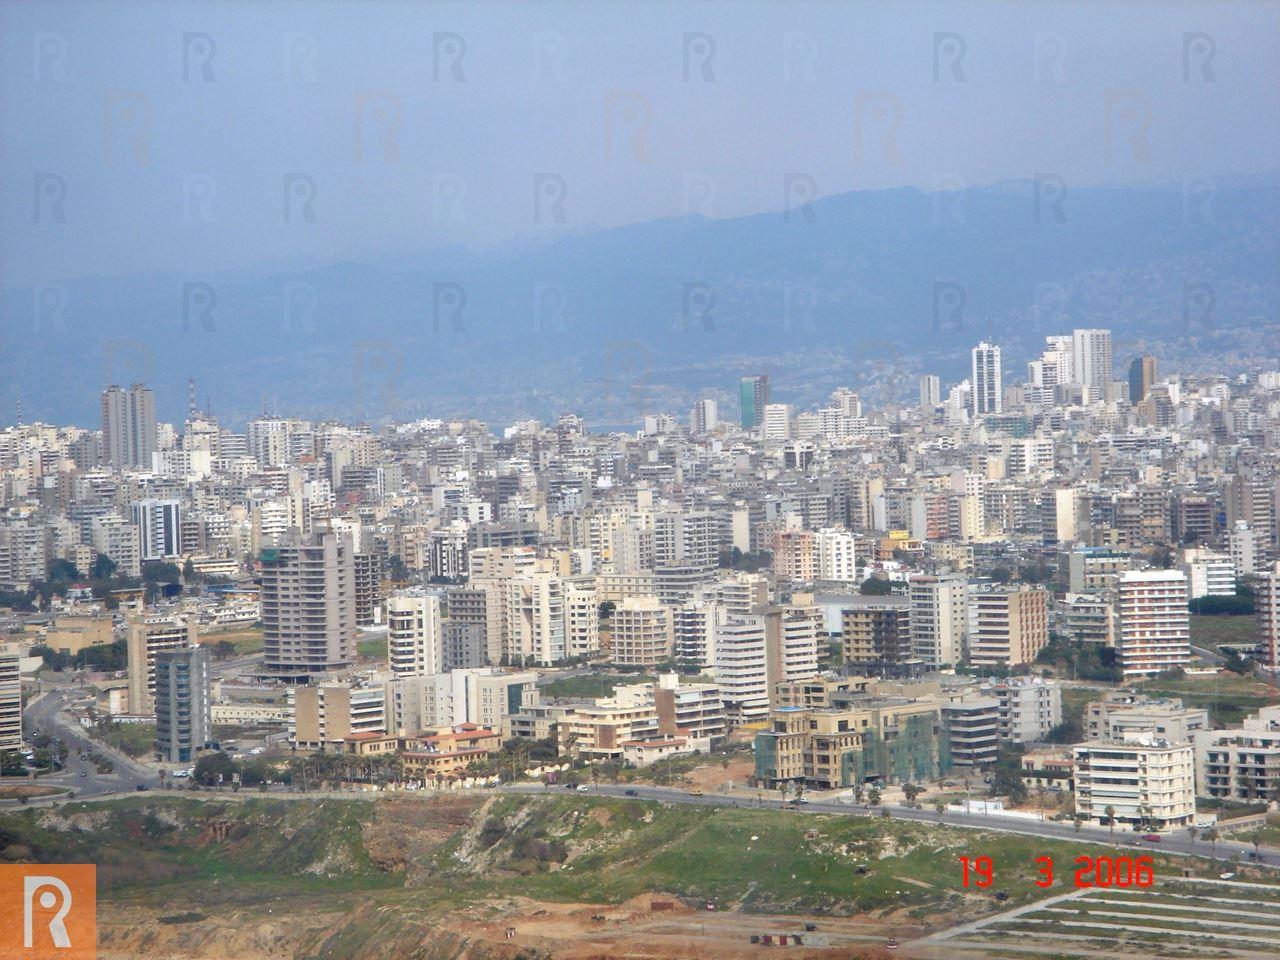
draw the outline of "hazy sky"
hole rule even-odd
[[[1280,7],[1275,3],[596,3],[241,3],[5,3],[0,6],[0,285],[14,287],[84,274],[168,269],[206,272],[265,263],[408,255],[440,242],[488,243],[542,233],[617,225],[689,212],[721,217],[769,210],[852,189],[909,185],[935,190],[1049,173],[1068,185],[1186,179],[1276,169],[1280,99]]]

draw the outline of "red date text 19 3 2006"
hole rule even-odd
[[[1075,859],[1074,883],[1077,888],[1096,887],[1106,888],[1149,887],[1154,881],[1154,863],[1150,856],[1129,857],[1091,856],[1082,855]],[[962,887],[988,888],[994,880],[994,866],[990,857],[980,856],[975,858],[959,857],[962,867]],[[1035,881],[1038,887],[1047,888],[1054,883],[1053,860],[1046,855],[1035,860],[1041,877]]]

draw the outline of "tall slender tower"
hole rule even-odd
[[[972,350],[973,409],[975,416],[1002,412],[1003,407],[1001,357],[1000,347],[987,341],[983,341]]]
[[[101,401],[103,441],[103,452],[108,464],[119,469],[131,467],[151,468],[152,454],[158,449],[154,396],[151,389],[138,382],[126,389],[112,384],[103,391]]]

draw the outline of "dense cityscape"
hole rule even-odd
[[[40,784],[22,802],[155,789],[441,795],[556,787],[628,797],[659,788],[688,802],[846,808],[942,821],[977,816],[1000,829],[1122,832],[1193,845],[1199,833],[1218,856],[1266,863],[1267,809],[1280,801],[1280,568],[1278,552],[1280,369],[1229,377],[1181,376],[1150,356],[1114,358],[1108,329],[1055,334],[1019,377],[987,340],[972,348],[971,376],[955,385],[922,375],[917,403],[872,408],[846,387],[815,411],[774,402],[768,375],[742,378],[736,411],[703,399],[685,416],[654,410],[633,433],[590,433],[577,413],[493,429],[475,420],[423,420],[380,427],[261,415],[236,432],[195,406],[180,425],[158,420],[152,391],[142,383],[102,390],[100,429],[23,423],[0,431],[0,588],[9,643],[0,649],[0,740],[6,773]]]
[[[1276,960],[1280,942],[1280,0],[634,2],[129,2],[0,2],[0,824],[0,960],[1070,960]]]

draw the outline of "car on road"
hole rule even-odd
[[[694,789],[688,791],[689,796],[703,796],[704,792],[700,789]]]
[[[1256,852],[1251,852],[1246,854],[1246,859],[1252,862],[1261,863],[1266,863],[1266,857]]]
[[[624,791],[624,795],[628,797],[634,797],[638,796],[638,792],[634,789],[628,789]]]
[[[150,788],[144,784],[136,784],[135,790],[141,792],[146,791]]]
[[[589,787],[584,784],[576,787],[577,792],[581,792],[584,793],[589,792]]]
[[[88,776],[86,771],[80,771],[79,776],[83,778]]]
[[[1142,839],[1149,842],[1161,842],[1162,838],[1159,834],[1143,834]]]

